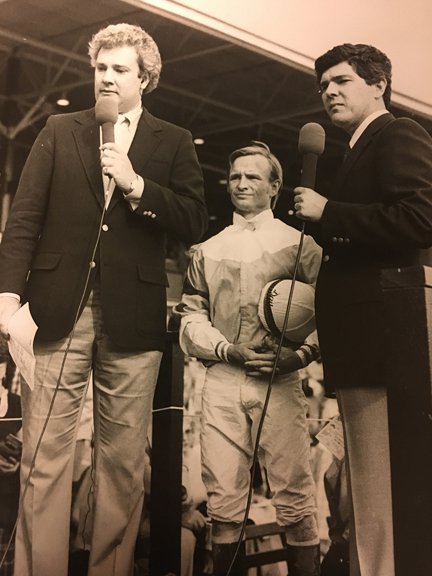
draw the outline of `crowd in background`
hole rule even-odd
[[[308,400],[308,418],[311,440],[312,467],[317,488],[318,520],[323,575],[335,576],[348,574],[347,546],[348,538],[348,520],[344,468],[344,464],[316,439],[317,434],[337,413],[336,400],[324,396],[322,384],[322,365],[315,361],[303,373],[303,388]],[[210,524],[206,516],[206,492],[201,479],[200,448],[200,402],[205,368],[198,360],[186,357],[184,378],[183,465],[182,546],[182,576],[199,576],[210,575],[212,569],[209,532]],[[77,440],[74,467],[73,502],[71,516],[70,576],[79,576],[88,558],[89,546],[89,529],[92,506],[92,396],[90,387],[83,412]],[[3,445],[8,434],[20,436],[20,377],[4,345],[0,365],[2,380],[0,411],[0,441]],[[19,481],[19,455],[11,461],[0,453],[0,548],[2,556],[7,549],[18,511]],[[264,469],[260,466],[254,482],[254,494],[249,518],[251,523],[274,522],[274,510],[270,503],[271,495]],[[150,463],[149,457],[145,482],[146,496],[136,551],[136,576],[148,575],[150,535],[149,512],[148,508]],[[13,538],[0,572],[0,576],[13,576],[14,545]],[[261,568],[263,576],[283,576],[284,565],[280,564]],[[259,546],[272,547],[272,536],[266,542],[258,543]],[[330,570],[325,572],[327,562]]]

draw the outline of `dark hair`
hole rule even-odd
[[[375,84],[382,80],[386,81],[387,85],[383,95],[383,99],[387,108],[389,104],[391,96],[391,87],[392,65],[390,60],[383,52],[371,45],[346,43],[334,47],[316,59],[315,64],[315,70],[318,82],[320,84],[322,75],[330,68],[342,62],[347,62],[360,77],[369,85]]]
[[[130,46],[136,49],[137,55],[138,63],[142,76],[149,79],[149,82],[144,90],[144,93],[149,93],[157,87],[159,80],[162,65],[159,50],[156,43],[150,35],[139,26],[124,23],[120,23],[107,26],[94,34],[89,43],[89,52],[91,64],[94,68],[100,48],[109,49],[125,46]]]

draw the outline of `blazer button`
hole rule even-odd
[[[90,264],[90,268],[93,269],[96,267],[96,263],[95,261],[91,261]]]
[[[109,229],[108,225],[107,224],[103,224],[102,226],[102,230],[104,231],[108,231]]]
[[[338,239],[337,237],[332,237],[332,242],[335,243],[339,240]]]
[[[151,216],[151,218],[154,218],[152,219],[156,218],[156,214],[154,213],[152,213]]]
[[[344,241],[344,239],[342,238],[338,238],[338,242],[341,243],[345,242]]]
[[[323,260],[323,262],[328,262],[330,260],[330,256],[328,255],[324,255]]]

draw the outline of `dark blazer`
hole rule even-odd
[[[0,292],[14,292],[29,302],[31,312],[39,328],[39,338],[56,341],[70,333],[89,272],[88,294],[96,276],[100,278],[103,317],[106,331],[119,346],[145,350],[163,348],[166,322],[166,308],[165,237],[167,232],[187,244],[199,241],[206,228],[207,220],[202,175],[190,133],[181,128],[156,118],[144,109],[129,154],[133,167],[144,179],[145,187],[138,209],[134,212],[119,190],[115,189],[98,236],[104,202],[99,147],[99,128],[95,121],[94,109],[75,113],[51,116],[35,141],[23,170],[0,249]]]
[[[380,279],[381,269],[411,266],[424,262],[426,249],[432,246],[432,140],[429,134],[415,122],[406,118],[396,119],[389,113],[374,120],[365,130],[340,168],[322,216],[317,239],[323,247],[323,259],[316,288],[316,311],[318,332],[323,359],[325,384],[328,392],[335,387],[358,386],[385,386],[383,365],[390,360],[385,358],[384,343],[387,336],[384,319],[384,310]]]

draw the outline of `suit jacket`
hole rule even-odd
[[[317,325],[323,359],[325,384],[328,392],[335,387],[356,386],[385,386],[384,364],[392,360],[385,358],[385,340],[388,336],[384,318],[384,304],[380,281],[381,270],[425,263],[425,252],[432,244],[432,140],[429,134],[415,122],[406,118],[396,119],[389,113],[374,120],[365,130],[340,168],[320,222],[318,242],[323,246],[323,260],[316,287],[316,307]]]
[[[190,133],[183,129],[156,118],[144,109],[128,154],[136,173],[143,177],[145,186],[138,208],[134,212],[119,190],[115,190],[102,224],[101,220],[104,202],[99,147],[100,143],[99,128],[95,121],[94,109],[74,113],[51,116],[35,141],[23,170],[0,249],[0,292],[15,292],[29,303],[31,312],[39,328],[38,337],[47,340],[57,340],[67,335],[72,328],[84,289],[88,273],[90,277],[87,296],[97,274],[100,280],[103,317],[105,328],[115,343],[121,346],[143,350],[163,349],[166,321],[165,236],[167,232],[188,244],[198,241],[206,229],[207,221],[202,175]]]

